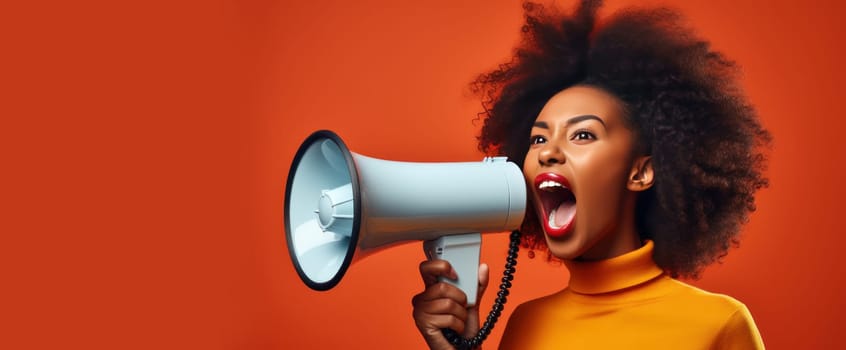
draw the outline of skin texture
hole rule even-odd
[[[538,174],[553,173],[566,177],[576,198],[576,217],[572,230],[560,238],[545,235],[551,252],[560,259],[578,259],[593,260],[610,258],[636,249],[642,245],[635,229],[634,212],[637,193],[651,187],[653,174],[648,156],[634,155],[636,136],[625,124],[623,110],[615,97],[600,89],[588,86],[573,86],[553,96],[543,108],[530,135],[531,145],[524,162],[523,172],[536,206],[540,205],[534,181]],[[446,261],[434,260],[421,263],[420,270],[426,289],[412,299],[416,326],[431,349],[453,349],[440,332],[440,328],[450,328],[469,337],[479,330],[479,310],[475,307],[467,310],[465,295],[455,287],[437,280],[441,276],[455,278],[454,272]],[[479,298],[483,294],[488,280],[488,267],[482,264],[479,279]]]
[[[648,164],[646,156],[634,156],[635,134],[625,126],[624,113],[618,99],[602,90],[587,86],[576,86],[558,93],[549,100],[537,118],[531,132],[530,145],[523,166],[524,176],[533,196],[535,208],[542,207],[534,180],[539,174],[552,173],[566,177],[576,200],[575,222],[571,231],[561,237],[552,237],[544,228],[547,245],[556,258],[570,260],[575,259],[596,260],[607,259],[636,249],[642,245],[635,228],[634,209],[637,192],[649,188],[652,178],[650,174],[648,184],[641,181],[644,174],[641,164]],[[545,222],[547,218],[539,217],[540,222]],[[586,118],[582,116],[592,116],[596,118]]]

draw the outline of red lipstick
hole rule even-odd
[[[547,235],[555,238],[564,236],[570,233],[574,225],[576,209],[576,201],[570,186],[569,182],[564,176],[554,173],[544,173],[537,176],[534,181],[534,192],[536,195],[536,202],[541,223]]]

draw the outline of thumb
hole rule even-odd
[[[489,278],[489,268],[487,264],[482,263],[479,267],[478,272],[478,284],[477,301],[475,305],[468,309],[467,319],[465,323],[465,327],[464,336],[468,338],[476,335],[480,328],[479,304],[488,284]]]
[[[489,270],[490,270],[488,265],[484,263],[479,265],[478,274],[478,291],[477,300],[480,300],[486,289],[488,285],[489,279]]]

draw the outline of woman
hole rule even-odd
[[[732,244],[737,245],[740,228],[754,209],[754,192],[768,184],[762,174],[765,163],[761,150],[771,139],[737,85],[735,65],[679,24],[679,15],[665,9],[623,11],[597,25],[595,18],[600,1],[583,1],[571,17],[552,16],[541,6],[527,3],[523,42],[510,63],[479,77],[474,86],[487,99],[479,148],[488,153],[505,155],[521,164],[533,204],[521,229],[524,247],[547,250],[552,258],[562,260],[571,273],[569,286],[563,291],[519,305],[508,322],[500,347],[508,349],[571,349],[763,349],[762,339],[746,306],[731,297],[710,293],[678,281],[677,277],[697,277],[702,268],[724,256]],[[413,299],[415,323],[431,349],[453,349],[440,330],[446,327],[469,336],[478,331],[478,309],[465,309],[466,302],[460,290],[436,280],[440,276],[451,276],[451,267],[444,261],[422,262],[420,270],[427,288]],[[480,268],[480,285],[487,284],[487,267]]]

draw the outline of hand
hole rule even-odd
[[[465,337],[475,336],[479,329],[479,316],[478,301],[474,307],[468,309],[466,297],[462,291],[453,285],[438,281],[438,277],[457,278],[456,272],[447,261],[442,260],[423,261],[420,265],[420,271],[425,287],[423,292],[414,296],[412,302],[414,307],[413,316],[417,327],[427,343],[430,349],[445,350],[454,348],[444,337],[441,331],[442,328],[449,328],[454,330]],[[480,300],[487,286],[489,277],[489,267],[482,263],[479,267],[479,284],[477,300]]]

